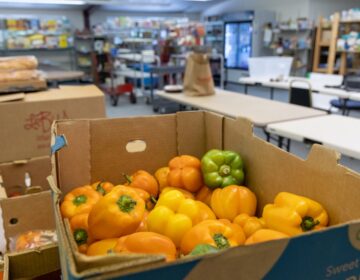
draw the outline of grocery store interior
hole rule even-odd
[[[184,279],[239,279],[241,269],[245,279],[286,279],[290,270],[296,272],[293,279],[321,279],[334,277],[355,280],[360,277],[360,116],[360,0],[21,0],[0,0],[0,279]],[[309,234],[293,239],[304,232],[319,230],[319,234]],[[330,248],[327,256],[320,256],[321,248]],[[264,246],[241,246],[268,241]]]

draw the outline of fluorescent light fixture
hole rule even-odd
[[[0,0],[0,3],[14,4],[44,4],[49,5],[47,4],[66,5],[83,5],[87,2],[80,0]]]
[[[184,0],[187,2],[210,2],[214,0],[212,0]]]

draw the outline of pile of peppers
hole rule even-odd
[[[291,193],[282,192],[276,195],[273,203],[265,205],[260,216],[255,216],[257,209],[257,198],[250,188],[244,186],[245,180],[244,164],[240,155],[233,151],[226,151],[213,149],[206,153],[201,160],[191,155],[182,155],[172,158],[167,165],[158,169],[153,175],[145,170],[139,170],[130,175],[124,175],[124,182],[115,185],[106,181],[101,181],[74,189],[65,196],[60,207],[63,218],[68,220],[79,252],[91,256],[137,253],[146,254],[162,254],[168,262],[184,257],[213,253],[235,246],[246,245],[295,236],[305,232],[321,229],[328,225],[328,214],[321,204],[309,198]]]

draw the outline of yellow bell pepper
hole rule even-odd
[[[190,192],[184,189],[173,187],[165,187],[160,194],[160,196],[161,196],[166,193],[170,191],[175,190],[182,192],[184,194],[185,198],[195,199],[194,195]]]
[[[259,218],[254,216],[249,216],[248,214],[244,213],[239,215],[234,219],[233,223],[237,224],[241,226],[247,239],[249,237],[257,231],[265,228],[265,222],[263,218]]]
[[[270,229],[276,230],[292,236],[300,234],[307,231],[319,229],[327,226],[328,222],[328,214],[321,204],[309,198],[285,192],[281,192],[275,197],[274,204],[269,204],[264,207],[263,213],[263,217],[267,227]]]
[[[207,205],[199,201],[196,201],[185,197],[183,193],[177,190],[172,190],[160,196],[160,197],[154,209],[149,214],[147,221],[147,225],[148,231],[159,233],[169,237],[175,244],[178,248],[180,245],[183,237],[187,231],[200,222],[206,220],[212,220],[216,219],[215,215]]]

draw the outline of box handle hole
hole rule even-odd
[[[135,140],[127,143],[126,148],[127,152],[131,153],[135,153],[144,152],[146,150],[147,146],[145,141],[141,140]]]
[[[11,218],[9,222],[11,223],[9,224],[16,225],[18,223],[18,219],[16,218]]]

